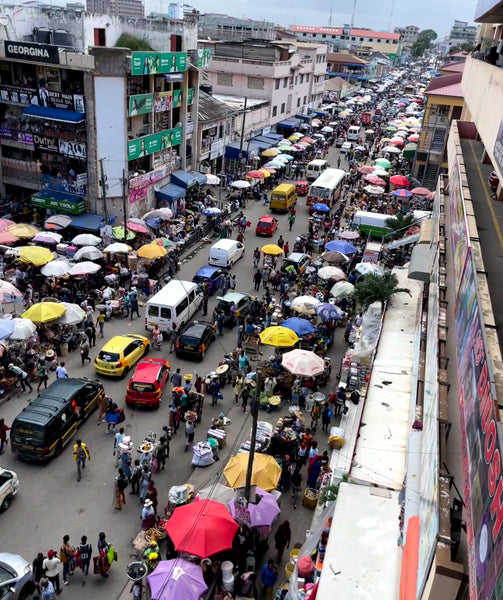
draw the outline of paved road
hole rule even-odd
[[[93,458],[81,482],[77,483],[71,448],[67,447],[61,455],[45,465],[23,463],[7,452],[1,457],[0,464],[17,472],[21,482],[20,492],[7,512],[0,515],[1,541],[0,550],[18,553],[31,561],[39,550],[45,552],[51,548],[58,549],[64,534],[70,534],[71,543],[76,544],[85,533],[96,548],[97,532],[104,530],[109,541],[114,543],[119,555],[119,562],[113,566],[112,575],[106,580],[92,576],[85,589],[80,586],[80,573],[69,583],[73,599],[89,597],[90,591],[98,596],[118,597],[127,584],[123,569],[130,560],[131,542],[140,528],[140,505],[137,498],[128,497],[128,504],[121,513],[112,508],[113,483],[115,472],[112,454],[113,438],[105,434],[105,425],[97,426],[94,414],[78,433],[90,448]],[[176,436],[171,445],[171,456],[166,470],[155,477],[160,507],[167,505],[167,492],[171,486],[188,481],[200,487],[217,480],[227,459],[248,435],[251,422],[237,407],[232,406],[231,387],[223,389],[224,399],[216,409],[206,402],[202,424],[196,428],[196,441],[203,439],[213,417],[222,410],[232,419],[227,447],[220,454],[220,461],[205,469],[192,469],[190,452],[183,453],[183,433]],[[152,350],[152,356],[161,355],[169,361],[173,370],[179,366],[182,373],[192,372],[204,375],[214,369],[224,353],[231,352],[236,344],[236,331],[228,332],[212,344],[202,364],[178,359],[168,352],[167,343],[160,352]],[[259,217],[267,212],[260,202],[251,202],[245,212],[253,225],[246,234],[247,255],[232,270],[237,276],[237,291],[253,292],[253,270],[251,262],[253,249],[263,241],[255,236],[254,227]],[[136,411],[126,407],[125,431],[137,444],[151,430],[158,432],[168,421],[168,400],[156,411]],[[300,505],[296,512],[291,507],[291,498],[285,497],[282,503],[282,518],[290,518],[293,528],[293,541],[303,541],[313,513]],[[282,234],[292,248],[295,236],[307,230],[307,210],[302,197],[298,204],[297,219],[292,233],[288,232],[287,216],[279,216],[279,228],[273,242]],[[104,325],[106,337],[125,332],[145,334],[143,317],[132,321],[118,319]],[[198,268],[206,264],[209,246],[203,246],[183,263],[178,277],[190,280]],[[0,413],[9,425],[33,395],[23,394],[0,407]],[[96,377],[91,366],[80,367],[80,356],[74,351],[66,361],[70,376]],[[125,381],[103,379],[106,391],[120,405],[124,406]],[[335,373],[344,349],[343,330],[340,330],[331,352]],[[278,416],[261,413],[260,418],[275,422]],[[91,349],[91,358],[95,357],[100,346]],[[216,301],[213,297],[209,303],[209,315]],[[329,159],[335,166],[335,149]]]

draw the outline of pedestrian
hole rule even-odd
[[[321,415],[322,425],[322,431],[328,433],[328,428],[330,424],[331,420],[331,416],[332,416],[330,407],[326,402],[323,407]]]
[[[4,418],[0,418],[0,454],[4,454],[4,449],[3,451],[4,446],[8,444],[7,435],[7,433],[10,429],[10,427],[5,424],[5,422]]]
[[[147,491],[147,499],[152,501],[152,505],[155,513],[157,516],[158,497],[158,493],[154,480],[151,479],[148,484]]]
[[[258,247],[255,248],[253,255],[253,267],[256,269],[260,260],[260,251]]]
[[[121,467],[118,471],[118,475],[115,479],[114,484],[114,492],[113,505],[115,509],[120,510],[122,509],[122,504],[126,504],[125,491],[129,484],[128,479],[125,474]]]
[[[89,325],[86,328],[86,334],[92,347],[96,346],[96,330],[94,326],[94,322],[92,320]],[[88,313],[91,314],[93,313]]]
[[[170,349],[169,351],[171,354],[176,347],[177,335],[177,328],[176,323],[172,323],[172,328],[170,332]]]
[[[243,339],[245,330],[243,321],[240,319],[241,322],[239,323],[237,333],[237,346],[238,348],[242,346]]]
[[[134,462],[134,466],[130,480],[131,486],[131,490],[129,494],[139,495],[139,488],[142,471],[140,465],[140,460],[136,459]]]
[[[28,373],[22,369],[18,366],[11,363],[8,365],[8,369],[16,376],[18,382],[21,386],[22,392],[26,391],[26,385],[32,393],[33,389],[28,379]]]
[[[98,400],[98,412],[97,425],[99,425],[103,422],[105,422],[106,412],[109,398],[104,394],[101,394]]]
[[[345,328],[344,338],[347,343],[351,342],[350,341],[349,338],[352,328],[352,324],[351,319],[348,318],[346,323]]]
[[[254,288],[257,292],[259,290],[261,281],[262,281],[262,272],[259,270],[257,270],[254,275],[253,278],[254,284]]]
[[[264,600],[271,600],[273,587],[276,582],[278,578],[277,568],[276,567],[273,560],[269,559],[267,563],[262,568],[260,572],[260,579],[263,587],[262,591]]]
[[[94,558],[95,566],[95,571],[102,575],[101,576],[105,577],[109,577],[108,571],[110,568],[111,563],[113,559],[109,561],[108,554],[110,547],[106,540],[106,536],[104,532],[100,532],[97,543],[99,555]]]
[[[91,358],[89,357],[90,345],[87,336],[85,336],[82,341],[80,345],[81,365],[82,367],[83,365],[84,367],[86,359],[90,364],[91,362]]]
[[[65,362],[61,362],[59,366],[56,369],[56,378],[59,379],[65,378],[69,378],[68,372],[67,371],[65,367]]]
[[[242,410],[246,415],[247,413],[247,405],[250,393],[250,391],[249,387],[246,382],[245,383],[242,388],[240,398],[241,398],[241,402]]]
[[[104,339],[104,323],[106,319],[104,312],[100,312],[97,317],[96,321],[96,325],[98,326],[100,334],[100,338]]]
[[[194,440],[194,425],[191,421],[187,421],[185,425],[185,452],[187,452],[190,444],[192,444]]]
[[[341,162],[341,157],[339,154],[337,161],[337,167],[339,170]]]
[[[148,484],[150,480],[151,473],[147,464],[144,463],[140,478],[140,486],[139,491],[140,501],[143,503],[146,499]]]
[[[64,586],[68,586],[69,584],[67,577],[69,575],[73,575],[73,552],[71,547],[69,543],[70,538],[69,535],[64,535],[62,543],[60,547],[59,554],[59,559],[63,566],[63,570],[62,577]]]
[[[158,470],[165,469],[166,458],[169,457],[169,442],[167,436],[162,436],[159,441],[159,446],[157,447],[156,456],[158,466]]]
[[[90,454],[88,449],[85,443],[83,443],[81,439],[77,439],[75,444],[73,448],[73,459],[76,463],[77,467],[77,481],[81,481],[81,470],[85,469],[85,465],[86,459],[90,462]]]
[[[218,377],[214,377],[210,383],[208,389],[209,392],[212,398],[211,406],[213,406],[217,403],[218,397],[220,393],[220,382]]]
[[[246,376],[248,369],[250,362],[249,364],[249,359],[244,350],[241,350],[241,351],[238,357],[238,368],[239,372],[243,377]]]
[[[130,320],[134,319],[133,318],[133,315],[135,312],[138,317],[140,317],[139,313],[139,309],[138,298],[136,293],[132,293],[130,296]]]
[[[209,295],[209,291],[206,283],[205,281],[202,285],[203,297],[202,308],[203,312],[203,316],[207,316],[207,312]]]
[[[236,407],[239,403],[240,396],[243,388],[243,378],[239,373],[234,382],[233,391],[235,403]]]
[[[54,551],[55,550],[50,549],[47,553],[47,558],[43,562],[43,568],[45,572],[47,578],[51,583],[56,593],[58,596],[61,592],[59,573],[59,565],[61,561],[59,559]]]
[[[119,463],[120,455],[119,445],[122,441],[125,435],[123,426],[122,426],[116,434],[115,433],[114,440],[113,455],[115,458],[115,467],[117,468]]]
[[[291,540],[291,531],[289,523],[290,521],[286,520],[279,525],[274,537],[276,551],[277,551],[276,563],[281,563],[283,555],[285,548],[289,547]]]
[[[289,214],[288,218],[289,230],[291,233],[294,223],[295,225],[295,220],[296,218],[295,214]]]
[[[36,590],[41,594],[41,581],[44,577],[44,567],[43,569],[44,556],[42,552],[38,552],[37,556],[32,562],[32,581],[34,585]]]
[[[77,549],[77,551],[80,561],[80,566],[82,573],[82,584],[84,587],[89,571],[89,567],[91,559],[92,553],[92,546],[87,540],[87,536],[83,535],[81,538],[81,542]]]
[[[296,469],[292,475],[291,478],[292,497],[293,507],[295,510],[297,507],[297,503],[299,494],[302,488],[302,476],[300,472]]]
[[[180,368],[177,368],[175,373],[172,374],[170,380],[174,388],[177,387],[181,387],[182,383],[182,379],[181,370]]]
[[[44,577],[40,580],[41,596],[41,600],[55,600],[56,594],[61,592],[56,592],[53,583],[49,579]]]
[[[37,392],[39,392],[43,384],[45,389],[47,389],[48,375],[47,368],[44,361],[40,360],[37,366],[37,373],[39,384],[38,382]]]
[[[146,499],[143,505],[142,512],[141,511],[142,529],[146,531],[155,525],[156,515],[153,507],[153,503],[150,499]]]
[[[231,290],[235,290],[237,285],[236,275],[232,275],[231,279],[230,280],[230,288]]]

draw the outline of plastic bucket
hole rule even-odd
[[[62,357],[68,355],[68,344],[65,343],[60,345],[60,354]]]
[[[234,565],[231,561],[224,561],[221,565],[222,576],[223,580],[230,580],[234,581],[233,569]]]
[[[290,579],[288,578],[293,574],[294,568],[294,563],[292,562],[290,562],[286,564],[285,569],[285,575],[286,579]]]

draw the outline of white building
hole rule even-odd
[[[468,22],[455,20],[449,35],[446,40],[450,48],[451,47],[455,47],[467,43],[475,46],[475,42],[477,33],[477,27],[473,25],[468,25]]]

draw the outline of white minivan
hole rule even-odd
[[[242,243],[231,239],[220,239],[219,241],[212,245],[209,252],[208,263],[209,265],[226,268],[230,268],[244,255],[245,247]]]
[[[328,162],[323,159],[316,159],[309,162],[306,167],[306,179],[309,181],[313,181],[317,179],[321,174],[324,170],[328,168]]]
[[[183,326],[187,324],[191,318],[201,306],[203,299],[203,294],[201,289],[197,283],[173,279],[166,284],[162,289],[151,298],[147,302],[145,310],[145,328],[151,331],[157,326],[161,332],[171,332],[174,323],[178,332]]]
[[[347,140],[349,141],[353,141],[358,142],[360,137],[360,127],[358,126],[351,126],[348,128],[347,135]]]

